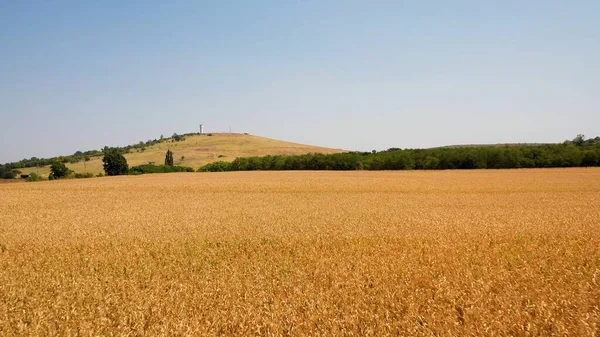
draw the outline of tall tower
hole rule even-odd
[[[199,127],[200,134],[203,134],[203,124],[200,124]]]

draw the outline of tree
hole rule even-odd
[[[173,156],[173,152],[169,149],[166,154],[165,161],[165,165],[169,166],[173,166],[174,164]]]
[[[600,156],[596,152],[588,150],[583,153],[583,156],[581,164],[583,166],[595,166],[599,164],[600,164]]]
[[[573,140],[572,142],[577,146],[582,146],[584,144],[585,140],[585,136],[582,134],[578,134]]]
[[[423,168],[427,170],[433,170],[438,169],[440,161],[437,157],[431,156],[426,156],[423,163]]]
[[[2,165],[0,165],[0,179],[14,179],[16,176],[16,171],[6,166]]]
[[[67,176],[73,172],[67,168],[64,163],[57,161],[51,165],[51,172],[53,176],[57,179],[63,178]]]
[[[85,155],[84,160],[84,170],[86,174],[87,172],[87,162],[88,162],[92,159],[89,156]]]
[[[129,169],[127,161],[125,157],[115,149],[110,149],[104,152],[103,163],[104,170],[108,176],[123,175],[127,174]]]

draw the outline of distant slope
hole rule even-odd
[[[170,149],[174,152],[175,165],[187,166],[196,169],[206,164],[217,161],[232,161],[238,157],[262,156],[271,155],[299,155],[309,153],[322,153],[327,154],[345,152],[342,150],[306,145],[272,139],[251,135],[231,133],[212,133],[212,136],[204,135],[194,135],[186,136],[184,141],[174,142],[169,139],[164,142],[148,147],[145,151],[133,150],[125,155],[130,167],[151,162],[163,165],[166,151]],[[89,172],[96,174],[103,172],[102,157],[94,157],[84,166],[84,162],[72,164],[66,164],[70,169],[78,173]],[[38,168],[28,168],[18,169],[25,174],[38,171],[40,175],[47,176],[50,171],[49,166]]]

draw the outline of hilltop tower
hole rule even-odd
[[[199,126],[199,130],[200,132],[198,133],[203,134],[203,124],[200,124]]]

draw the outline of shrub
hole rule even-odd
[[[174,133],[172,137],[173,139],[173,141],[177,142],[185,140],[185,137],[181,135],[179,135],[176,133]]]
[[[74,178],[79,179],[88,178],[92,178],[95,176],[91,173],[75,173]]]
[[[188,172],[194,172],[193,168],[181,166],[159,165],[138,165],[140,166],[135,166],[130,169],[129,172],[130,175],[146,174],[161,173]]]
[[[28,182],[34,182],[43,180],[41,176],[40,176],[36,173],[31,173],[27,179]]]
[[[206,165],[198,169],[198,172],[216,172],[233,171],[234,169],[232,163],[223,161],[218,161]]]

